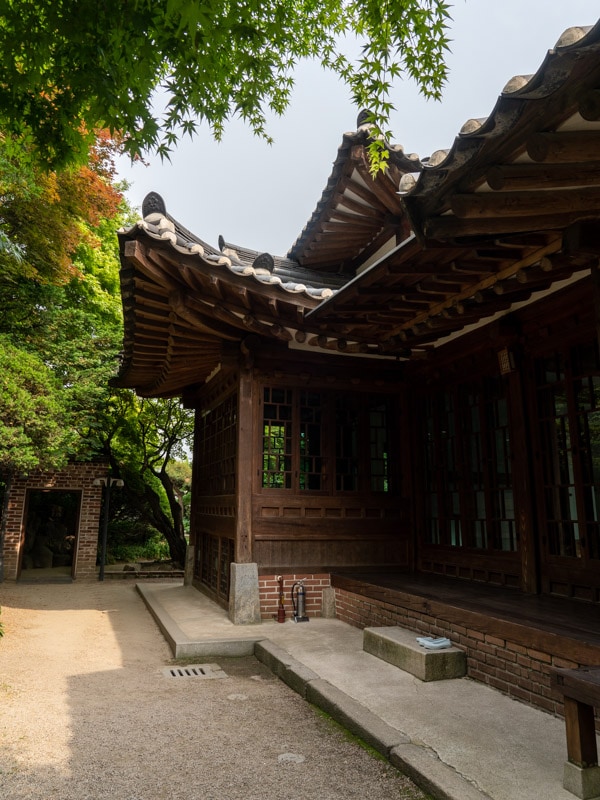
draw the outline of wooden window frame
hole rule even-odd
[[[600,358],[595,344],[586,348],[582,345],[557,347],[551,352],[537,358],[535,363],[541,461],[540,478],[540,514],[546,535],[541,538],[547,560],[568,563],[597,564],[600,557],[600,511],[596,511],[596,520],[590,512],[590,494],[595,488],[600,497],[600,473],[595,481],[592,460],[593,443],[590,428],[590,418],[592,414],[600,415],[600,380]],[[542,378],[541,370],[552,361],[562,369],[555,382]],[[578,393],[586,381],[591,389],[596,383],[596,391],[590,391],[590,409],[583,408],[582,395]],[[555,386],[563,386],[564,412],[557,415]],[[578,534],[573,534],[571,543],[567,542],[563,531],[570,524],[576,527]],[[550,432],[557,427],[549,423],[560,418],[561,442]],[[593,349],[595,366],[591,366],[591,359],[585,366],[582,360],[585,348],[589,359]],[[554,417],[548,413],[548,401],[550,391],[553,399]],[[567,501],[570,515],[567,520],[562,509]],[[564,449],[561,476],[561,465],[555,461],[561,454]],[[550,503],[558,514],[549,514]],[[564,475],[565,465],[570,475]]]
[[[505,471],[510,465],[509,420],[508,388],[504,379],[483,377],[437,390],[424,398],[421,428],[424,439],[424,456],[423,511],[426,533],[425,547],[443,547],[453,551],[471,551],[481,553],[514,553],[518,551],[517,523],[511,470]],[[497,470],[499,454],[498,437],[503,436],[504,481],[499,481]],[[499,426],[496,413],[500,403],[504,403],[508,423]],[[511,548],[499,547],[499,542],[510,541]],[[512,503],[512,517],[505,512]],[[502,536],[502,523],[505,523],[505,532]],[[503,391],[496,391],[501,382]],[[507,502],[508,492],[512,502]],[[507,486],[507,475],[511,478]],[[475,481],[474,470],[478,473]]]
[[[390,400],[386,395],[374,393],[361,393],[343,394],[320,388],[308,389],[301,387],[280,387],[274,384],[263,384],[260,389],[260,406],[258,420],[261,439],[260,452],[262,460],[258,470],[259,492],[264,493],[274,492],[278,494],[286,493],[299,496],[312,495],[325,495],[329,496],[359,494],[382,496],[394,494],[394,481],[391,474],[392,461],[389,451],[393,446]],[[291,393],[291,480],[288,486],[265,485],[265,428],[266,422],[265,411],[268,393],[275,389]],[[340,459],[337,450],[339,427],[337,423],[336,401],[343,398],[351,398],[358,415],[357,452],[355,459],[357,467],[356,484],[350,489],[340,489],[337,479],[338,475],[337,466]],[[321,448],[319,453],[303,454],[301,446],[303,439],[302,425],[309,424],[303,418],[303,405],[302,399],[308,393],[321,397],[319,420]],[[386,451],[377,461],[386,460],[385,471],[373,476],[371,468],[373,461],[371,442],[372,427],[369,423],[369,412],[375,403],[384,406],[386,434],[384,438]],[[317,475],[317,470],[307,472],[302,461],[307,458],[314,459],[320,470],[321,488],[308,488],[303,484],[307,475]],[[385,490],[374,490],[372,484],[375,478],[385,481]]]

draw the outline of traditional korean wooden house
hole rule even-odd
[[[289,585],[304,577],[309,615],[322,612],[321,599],[335,594],[337,616],[357,625],[397,623],[421,632],[448,635],[468,650],[470,675],[552,711],[547,667],[600,663],[600,116],[600,26],[568,29],[534,75],[512,78],[487,118],[468,120],[449,149],[422,160],[390,145],[390,169],[373,179],[368,168],[369,127],[345,135],[317,209],[284,259],[222,241],[212,248],[172,218],[159,195],[147,196],[140,224],[120,234],[125,325],[124,358],[118,382],[144,396],[178,396],[197,411],[191,544],[193,583],[228,608],[236,623],[277,613],[279,575],[286,585],[285,605],[289,613]]]

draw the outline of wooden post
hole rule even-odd
[[[565,695],[564,702],[568,760],[572,763],[582,768],[598,765],[598,757],[594,721],[594,710],[592,706],[569,697]]]
[[[247,563],[252,562],[252,498],[253,476],[253,371],[251,369],[240,368],[238,401],[237,450],[236,477],[237,508],[235,538],[235,562],[240,563]]]
[[[599,350],[600,348],[600,261],[595,261],[591,268],[591,275],[593,290],[593,297],[596,333]]]

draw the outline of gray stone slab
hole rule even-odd
[[[442,762],[432,750],[422,745],[417,745],[412,742],[395,746],[390,752],[389,759],[391,763],[409,777],[424,791],[439,800],[490,800],[490,796],[466,779],[450,766]]]
[[[387,758],[393,748],[402,743],[407,743],[409,739],[383,721],[366,707],[324,679],[318,679],[307,684],[306,691],[306,699],[327,713],[337,722]]]
[[[307,685],[312,681],[318,679],[318,675],[299,661],[295,659],[284,649],[266,639],[256,643],[254,650],[255,657],[264,664],[278,677],[302,697],[306,699]]]
[[[363,634],[363,650],[413,675],[423,681],[435,681],[462,677],[466,675],[467,668],[465,652],[454,646],[439,650],[428,650],[418,644],[415,633],[396,626],[365,628]]]
[[[249,639],[217,639],[215,640],[177,642],[174,649],[174,654],[176,658],[187,658],[194,657],[211,658],[226,657],[235,658],[254,655],[255,640]]]
[[[261,620],[258,574],[258,568],[256,563],[237,563],[233,562],[231,566],[230,581],[229,618],[236,625],[260,624]]]
[[[332,587],[327,587],[323,589],[322,596],[322,609],[321,614],[322,618],[330,619],[334,619],[336,616],[335,589]]]

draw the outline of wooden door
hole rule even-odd
[[[539,442],[539,457],[536,462],[542,588],[544,592],[600,602],[600,361],[595,343],[587,345],[559,348],[535,361],[536,395]]]

